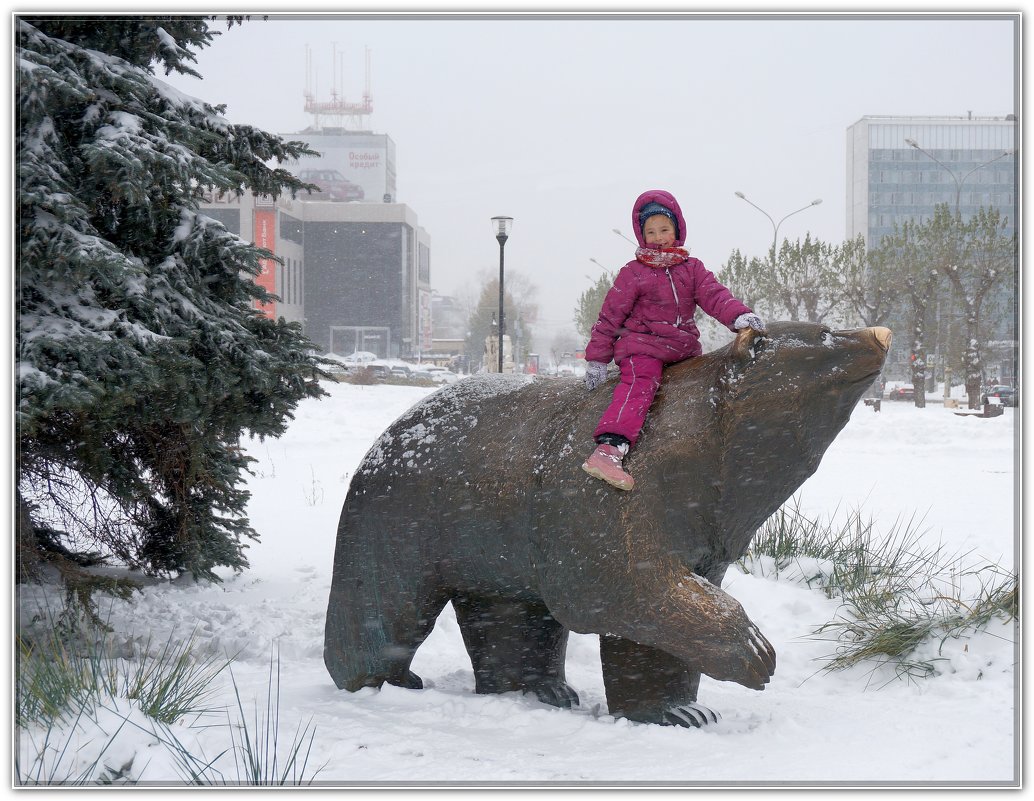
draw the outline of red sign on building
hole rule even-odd
[[[269,251],[275,254],[275,210],[254,209],[254,226],[255,244],[259,247]],[[276,262],[271,259],[264,258],[259,260],[261,271],[254,281],[272,295],[276,293]],[[276,319],[276,302],[263,303],[257,300],[254,306],[271,319]]]

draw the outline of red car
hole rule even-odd
[[[352,201],[363,200],[365,195],[363,188],[345,178],[339,171],[332,169],[307,169],[299,172],[298,177],[306,183],[317,184],[320,188],[319,192],[314,191],[309,195],[310,199],[323,199],[333,201]]]
[[[903,400],[905,401],[914,400],[914,388],[911,386],[901,386],[887,391],[886,398],[890,400]]]

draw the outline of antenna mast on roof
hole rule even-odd
[[[313,115],[315,128],[320,129],[320,115],[330,118],[333,127],[340,127],[352,130],[366,130],[365,117],[373,112],[370,71],[371,57],[369,47],[365,52],[365,86],[361,102],[348,102],[344,95],[344,52],[339,61],[335,43],[333,47],[333,59],[337,68],[332,73],[332,87],[329,101],[317,101],[318,89],[316,85],[319,74],[314,74],[311,49],[306,44],[306,65],[305,112]]]

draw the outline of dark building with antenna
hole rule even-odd
[[[247,194],[239,199],[209,197],[202,211],[224,222],[231,231],[274,252],[283,263],[268,260],[258,281],[282,299],[264,310],[268,315],[302,323],[306,335],[324,351],[344,355],[357,351],[370,351],[383,358],[420,356],[431,351],[430,237],[420,226],[415,211],[396,199],[396,145],[389,135],[351,129],[373,110],[367,53],[367,86],[362,102],[350,103],[334,87],[330,101],[318,102],[307,86],[306,110],[314,116],[314,125],[301,132],[281,134],[285,139],[302,141],[321,154],[287,166],[300,178],[319,187],[319,191],[273,200]]]

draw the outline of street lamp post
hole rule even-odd
[[[1014,152],[1008,149],[994,158],[988,161],[978,165],[967,172],[961,179],[956,175],[954,171],[919,145],[916,140],[909,138],[904,138],[905,143],[922,153],[943,168],[952,178],[956,186],[955,215],[959,216],[960,208],[961,189],[966,179],[976,171],[1012,154]]]
[[[498,372],[502,374],[504,358],[503,354],[504,320],[504,247],[509,235],[513,221],[513,217],[503,216],[496,216],[491,218],[493,227],[499,246],[499,311],[498,342]]]
[[[774,230],[772,252],[772,266],[774,271],[776,264],[776,259],[778,235],[779,226],[789,217],[822,203],[821,198],[813,200],[807,205],[786,215],[777,222],[763,209],[758,206],[751,201],[740,191],[735,191],[735,195],[757,209],[767,217],[772,225]]]

